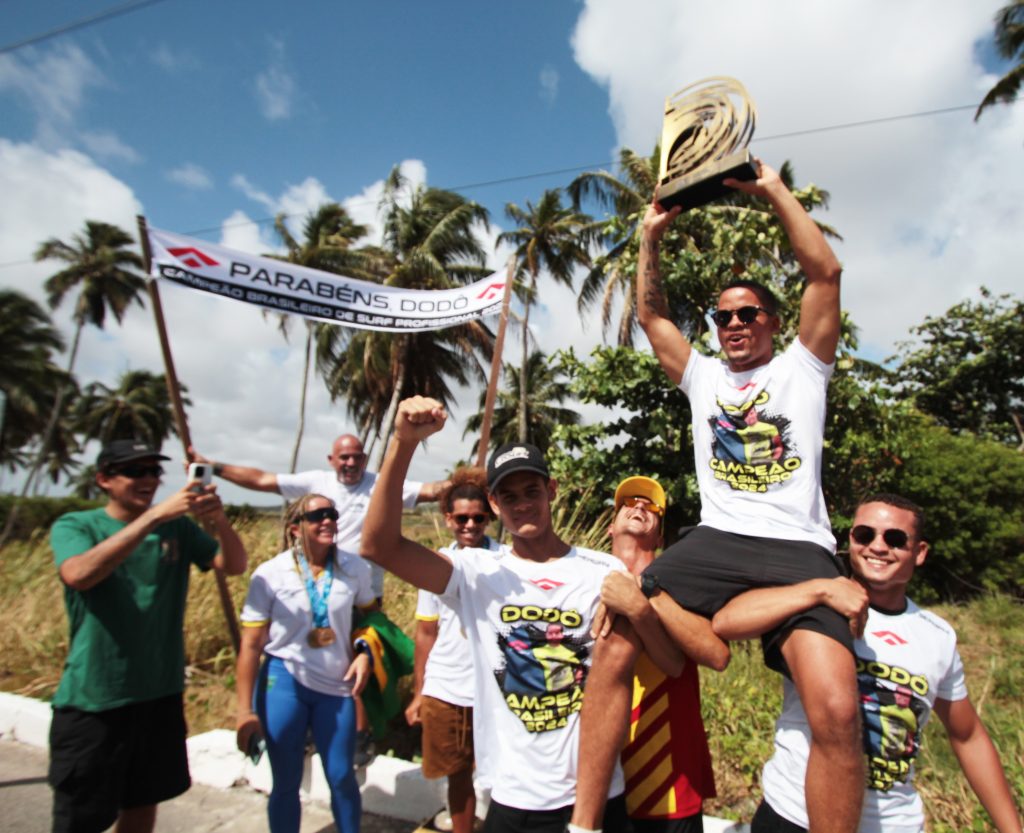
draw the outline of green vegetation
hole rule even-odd
[[[762,665],[760,649],[755,643],[736,644],[731,666],[723,675],[701,669],[704,713],[714,758],[719,797],[708,805],[709,812],[738,819],[749,819],[759,799],[760,769],[770,753],[773,723],[782,698],[779,679]],[[53,695],[67,648],[67,624],[61,601],[63,591],[52,564],[43,522],[28,539],[10,544],[0,562],[0,689],[42,698]],[[936,609],[957,628],[972,698],[998,747],[1015,795],[1024,795],[1024,667],[1020,650],[1024,642],[1024,606],[1005,596],[983,595],[967,605],[941,605]],[[194,573],[186,617],[187,717],[191,734],[215,728],[234,728],[234,660],[212,576]],[[919,766],[918,784],[923,794],[932,832],[987,830],[987,822],[950,752],[938,720],[930,722]],[[607,515],[587,524],[581,510],[582,502],[562,497],[554,507],[555,524],[571,541],[599,548],[606,539]],[[238,511],[236,523],[252,557],[252,568],[278,552],[280,544],[279,519]],[[385,584],[385,605],[389,615],[412,635],[417,591],[388,575]],[[406,513],[405,527],[409,535],[433,547],[450,540],[439,514],[420,510]],[[417,735],[405,729],[398,720],[384,746],[409,759],[416,754]],[[79,505],[61,502],[46,513],[32,501],[24,511],[48,518]],[[236,607],[241,608],[249,576],[228,582]]]

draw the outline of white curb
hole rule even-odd
[[[433,815],[445,804],[445,783],[443,779],[429,780],[423,778],[419,763],[378,755],[370,765],[358,771],[364,811],[407,821],[420,821]],[[221,789],[245,786],[266,793],[272,784],[269,764],[265,755],[255,767],[235,746],[235,733],[223,728],[187,738],[190,771],[194,782]],[[48,703],[23,696],[0,692],[0,740],[13,740],[45,749],[48,745],[51,708]],[[329,804],[330,798],[319,757],[315,755],[306,758],[301,791],[303,800]],[[748,833],[749,826],[704,815],[704,833]]]

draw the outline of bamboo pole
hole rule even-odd
[[[137,218],[145,270],[148,277],[148,289],[151,300],[165,368],[165,376],[168,392],[174,413],[177,432],[182,443],[185,459],[191,461],[190,449],[192,445],[190,434],[166,329],[161,302],[156,280],[149,275],[151,270],[151,253],[145,216],[138,215]],[[238,654],[240,643],[240,631],[224,572],[215,566],[214,573],[221,605],[234,650]]]
[[[514,280],[515,256],[510,256],[508,265],[498,329],[495,340],[489,381],[485,399],[484,413],[482,418],[481,431],[476,464],[482,468],[485,464],[490,440],[492,419],[497,390],[498,380],[500,376],[503,347],[509,312],[511,293]]]

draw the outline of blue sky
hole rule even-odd
[[[69,238],[89,217],[132,228],[140,210],[155,225],[256,253],[278,246],[268,219],[281,210],[300,219],[324,200],[342,201],[359,220],[372,224],[382,178],[398,163],[415,182],[457,188],[492,211],[487,245],[506,225],[504,205],[538,199],[543,189],[566,185],[573,173],[536,176],[542,172],[606,164],[622,145],[647,152],[658,137],[664,96],[699,78],[726,73],[743,80],[759,109],[753,150],[774,166],[792,159],[799,183],[814,181],[833,194],[825,216],[845,237],[836,249],[845,266],[844,303],[860,328],[864,355],[885,358],[913,325],[987,286],[996,291],[1021,291],[1016,240],[1021,225],[1023,115],[1020,105],[992,110],[974,124],[971,110],[834,131],[805,133],[828,126],[977,103],[1001,69],[988,44],[998,0],[908,0],[899,4],[877,0],[730,2],[663,0],[529,0],[514,5],[455,2],[367,4],[314,1],[295,3],[166,0],[136,12],[0,56],[0,279],[41,298],[40,284],[54,265],[30,263],[36,244],[50,236]],[[172,287],[162,290],[179,374],[192,391],[191,431],[204,454],[278,470],[286,467],[296,420],[301,354],[254,311]],[[122,326],[84,335],[78,377],[110,383],[128,367],[161,368],[149,311],[135,309]],[[602,339],[596,314],[580,321],[571,291],[544,282],[532,334],[545,351],[571,345],[585,353]],[[6,1],[3,41],[6,45],[116,5],[112,0]],[[342,408],[317,391],[311,403],[300,466],[318,466],[333,436],[349,427]],[[430,479],[470,449],[457,424],[442,434],[416,462],[415,475]],[[476,407],[475,389],[453,411],[458,424]]]

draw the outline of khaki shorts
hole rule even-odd
[[[425,778],[436,778],[452,775],[472,768],[474,763],[473,746],[473,708],[455,705],[429,696],[424,696],[420,708],[420,716],[422,724],[422,770]]]

